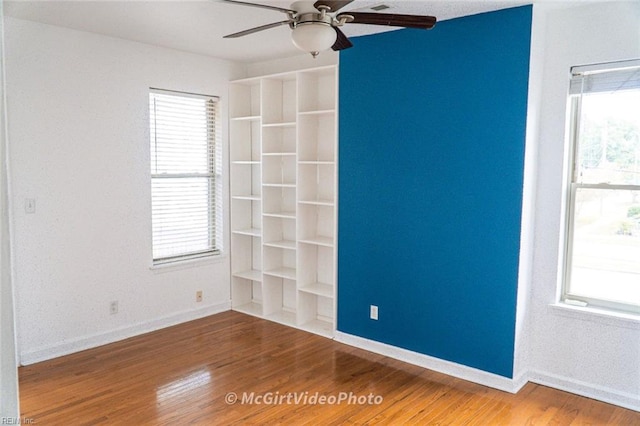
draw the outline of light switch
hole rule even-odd
[[[28,198],[26,199],[25,200],[25,213],[29,214],[33,214],[35,213],[36,203],[35,199],[32,199]]]

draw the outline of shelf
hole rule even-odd
[[[283,309],[283,310],[276,312],[266,316],[266,319],[282,324],[289,326],[296,326],[296,316],[295,312]]]
[[[230,198],[237,200],[244,200],[255,201],[259,201],[261,200],[261,196],[259,195],[235,195]]]
[[[263,183],[263,186],[266,187],[271,187],[290,188],[296,188],[296,184],[294,183]]]
[[[253,281],[257,281],[258,282],[262,281],[262,272],[258,270],[246,270],[248,271],[243,271],[234,273],[232,274],[234,277],[241,278]]]
[[[265,242],[264,245],[266,246],[294,250],[296,249],[296,243],[295,241],[287,240],[279,240],[281,241]]]
[[[231,164],[238,165],[261,165],[261,162],[259,161],[247,160],[236,160],[231,162],[233,163]]]
[[[316,282],[314,283],[306,284],[299,288],[300,291],[329,298],[333,298],[334,296],[333,286],[329,284]]]
[[[327,109],[323,110],[318,110],[304,111],[300,111],[299,114],[302,115],[323,115],[334,114],[336,110],[332,109]]]
[[[301,204],[314,205],[332,207],[335,205],[334,201],[330,199],[318,199],[316,200],[299,200],[298,202]]]
[[[316,236],[314,237],[300,239],[299,242],[302,243],[315,245],[327,247],[333,247],[334,245],[333,238],[329,237],[320,236]]]
[[[261,155],[265,156],[294,156],[297,154],[294,152],[266,152]]]
[[[295,219],[296,217],[296,213],[294,212],[267,212],[263,213],[263,216],[269,217],[273,217],[291,219]]]
[[[254,316],[262,317],[262,305],[258,303],[254,302],[250,302],[250,303],[242,305],[235,307],[231,308],[235,311],[243,313]]]
[[[287,122],[273,123],[263,123],[262,126],[263,128],[267,128],[286,127],[293,127],[297,126],[295,121],[291,122]]]
[[[292,268],[284,267],[280,267],[282,268],[278,268],[272,269],[268,271],[264,271],[264,274],[286,279],[295,280],[296,278],[296,270]]]
[[[332,323],[324,320],[314,319],[297,327],[306,331],[326,337],[332,338],[334,331]]]
[[[335,162],[333,161],[329,161],[309,160],[301,160],[303,161],[298,161],[299,164],[305,165],[335,165]]]
[[[231,121],[259,121],[261,118],[261,116],[257,115],[258,116],[251,115],[249,116],[245,116],[233,117],[232,116]]]
[[[262,234],[262,230],[257,228],[247,228],[249,229],[244,229],[232,231],[233,234],[244,235],[252,236],[253,237],[261,237]]]

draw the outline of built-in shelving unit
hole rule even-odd
[[[231,244],[232,284],[232,309],[326,336],[332,337],[335,329],[336,297],[337,139],[337,68],[330,66],[306,70],[234,81],[230,87]]]

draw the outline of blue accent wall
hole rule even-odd
[[[512,378],[521,217],[525,132],[532,9],[527,6],[440,22],[431,31],[401,30],[353,39],[354,47],[340,53],[340,89],[338,330]],[[379,305],[379,321],[369,320],[369,305]]]

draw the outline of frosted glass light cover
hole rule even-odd
[[[331,26],[323,24],[302,24],[304,25],[299,25],[292,31],[292,40],[295,46],[304,51],[309,52],[319,52],[329,49],[335,43],[337,36],[335,31]]]

